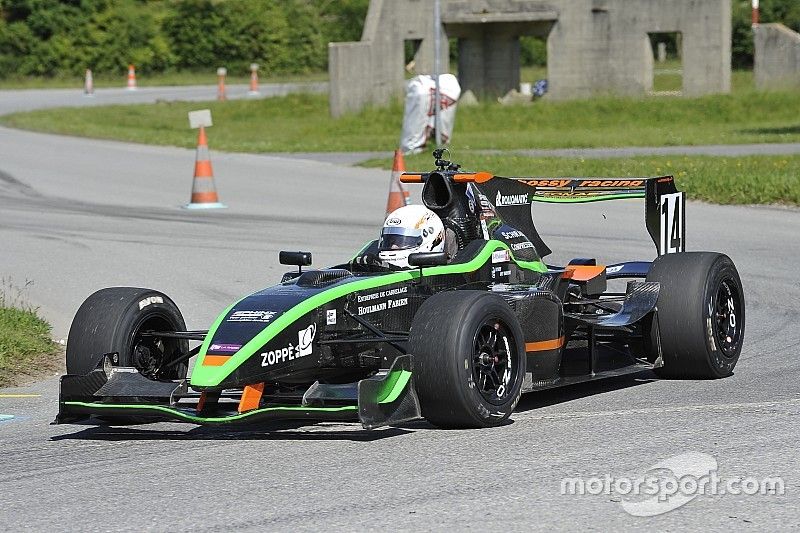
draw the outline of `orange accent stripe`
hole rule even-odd
[[[606,271],[606,266],[602,265],[568,265],[566,268],[567,272],[571,272],[571,274],[568,278],[565,274],[563,277],[577,281],[588,281],[601,275]]]
[[[422,174],[402,174],[400,177],[400,181],[403,183],[422,183]]]
[[[204,355],[202,366],[221,366],[229,360],[231,356],[225,355]]]
[[[264,388],[264,382],[245,386],[238,408],[238,412],[240,413],[254,409],[259,407]]]
[[[526,352],[535,352],[539,351],[552,350],[560,348],[564,345],[565,339],[566,337],[562,336],[556,339],[534,342],[530,342],[525,344]]]
[[[203,409],[207,398],[207,392],[203,391],[200,396],[196,409],[196,410],[199,414]]]
[[[485,172],[477,172],[479,173],[463,174],[454,174],[453,180],[457,183],[467,183],[471,182],[482,183],[487,181],[493,178],[492,174]]]

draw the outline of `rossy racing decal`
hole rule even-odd
[[[640,187],[644,185],[644,180],[629,180],[607,179],[534,179],[530,180],[521,180],[524,184],[535,187],[555,187],[559,188],[586,187]]]
[[[266,367],[307,356],[313,354],[313,343],[316,333],[316,324],[313,323],[298,332],[298,343],[296,346],[290,343],[286,347],[261,353],[262,359],[261,367]]]

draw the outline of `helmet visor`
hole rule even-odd
[[[412,249],[421,245],[423,241],[421,230],[417,229],[412,229],[400,227],[384,227],[382,231],[379,246],[379,251],[388,251]]]

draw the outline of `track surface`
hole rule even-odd
[[[717,381],[658,381],[650,373],[524,397],[509,426],[481,431],[439,431],[422,422],[367,433],[354,424],[278,425],[269,431],[225,432],[174,424],[102,429],[78,426],[48,426],[57,409],[57,378],[0,393],[0,423],[0,530],[300,530],[376,528],[526,530],[536,529],[661,530],[797,529],[800,525],[797,443],[800,438],[800,394],[797,387],[800,298],[796,272],[800,256],[800,213],[796,210],[691,204],[688,219],[688,248],[728,251],[742,274],[748,308],[745,348],[734,377]],[[185,313],[189,328],[203,328],[233,298],[275,282],[283,270],[277,263],[278,249],[311,249],[319,267],[346,256],[379,231],[387,189],[388,173],[276,157],[222,154],[211,152],[220,196],[231,208],[202,214],[179,209],[189,196],[193,151],[85,140],[0,129],[0,273],[18,283],[35,280],[26,297],[53,323],[56,337],[65,337],[73,313],[90,292],[108,285],[152,286],[171,295]],[[783,476],[787,488],[784,496],[700,496],[681,508],[651,519],[626,515],[615,495],[562,496],[559,485],[565,476],[640,476],[659,461],[684,452],[705,452],[717,458],[720,476]],[[552,262],[595,253],[600,262],[653,257],[639,202],[614,202],[575,207],[537,206],[537,224],[557,253]],[[22,393],[40,397],[10,398]]]
[[[712,156],[735,157],[748,156],[791,155],[800,154],[800,143],[762,143],[758,144],[713,145],[649,147],[585,148],[513,150],[476,150],[480,153],[496,155],[519,155],[529,157],[541,157],[603,159],[649,156]],[[279,153],[283,157],[298,159],[306,159],[332,163],[353,165],[370,159],[389,158],[392,154],[388,152],[312,152],[298,153]]]
[[[214,85],[193,85],[191,86],[168,86],[142,87],[134,91],[129,91],[123,88],[108,88],[96,89],[94,97],[86,97],[81,89],[4,90],[0,91],[0,115],[49,107],[75,107],[118,104],[152,103],[159,100],[209,101],[216,98],[218,88]],[[235,84],[227,86],[226,94],[228,99],[255,98],[264,98],[283,95],[294,92],[327,92],[328,82],[298,82],[296,83],[262,83],[259,88],[261,94],[257,96],[248,96],[248,85]]]

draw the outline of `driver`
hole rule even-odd
[[[409,205],[397,209],[388,215],[384,223],[378,245],[378,256],[382,264],[392,269],[409,269],[408,258],[410,254],[421,252],[440,252],[445,250],[445,228],[440,218],[432,210],[420,205]]]

